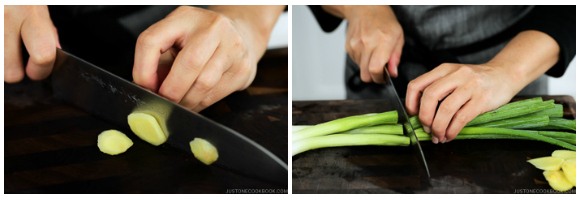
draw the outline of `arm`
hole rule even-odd
[[[533,10],[516,25],[516,29],[520,31],[535,30],[547,34],[555,40],[560,48],[559,58],[557,63],[546,72],[546,74],[555,77],[559,77],[563,75],[572,59],[575,57],[576,43],[576,19],[575,6],[547,6],[543,5],[541,6],[535,6]]]
[[[283,10],[285,6],[211,6],[208,10],[185,6],[181,6],[164,19],[150,27],[141,34],[137,42],[133,72],[133,78],[136,83],[195,111],[200,111],[235,91],[245,89],[252,82],[256,72],[257,63],[265,51],[269,37],[277,18]]]
[[[434,143],[451,141],[465,125],[479,114],[496,108],[508,102],[520,90],[546,72],[558,61],[560,49],[556,41],[545,33],[537,31],[523,31],[515,37],[489,62],[479,65],[474,65],[447,63],[442,65],[410,82],[407,92],[406,106],[411,115],[418,114],[420,119],[426,130],[432,131]]]

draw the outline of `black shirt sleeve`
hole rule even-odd
[[[310,5],[308,6],[314,15],[318,23],[324,32],[331,32],[335,30],[340,24],[342,21],[342,19],[330,14],[323,10],[322,6],[320,5]]]
[[[575,28],[575,5],[570,6],[535,6],[533,10],[516,25],[520,31],[531,30],[536,30],[547,34],[553,38],[558,44],[560,48],[559,62],[546,72],[547,75],[555,77],[561,77],[565,72],[569,64],[575,56],[575,35],[576,37]]]

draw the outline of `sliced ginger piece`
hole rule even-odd
[[[562,192],[568,191],[569,190],[573,187],[574,187],[567,179],[562,171],[563,170],[548,170],[543,173],[550,186],[555,190]]]
[[[115,130],[106,130],[99,134],[98,137],[97,145],[100,151],[107,154],[112,155],[117,155],[123,153],[130,148],[133,144],[132,140],[126,136],[126,135],[119,131]]]
[[[566,159],[568,160],[564,161],[561,167],[564,174],[566,178],[572,185],[576,186],[576,159],[574,158],[570,158],[572,159]]]
[[[188,144],[190,144],[190,148],[195,157],[204,164],[209,165],[216,161],[219,157],[217,149],[210,143],[206,140],[199,138],[195,138]]]
[[[553,157],[557,157],[561,158],[565,160],[567,159],[574,158],[576,157],[576,153],[575,151],[565,150],[555,150],[552,154],[551,156]]]
[[[147,142],[153,145],[157,146],[164,143],[167,140],[168,136],[161,128],[158,122],[155,117],[149,114],[138,112],[133,112],[128,117],[128,123],[131,129],[138,137]]]
[[[550,157],[543,157],[531,159],[526,162],[528,162],[535,166],[537,168],[543,170],[558,170],[560,169],[562,164],[564,161],[564,159],[555,157],[548,156]]]

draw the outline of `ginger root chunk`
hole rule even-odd
[[[167,140],[168,136],[161,128],[158,122],[155,117],[149,114],[137,112],[133,112],[128,117],[128,123],[131,129],[138,137],[147,142],[153,145],[157,146],[163,144]]]

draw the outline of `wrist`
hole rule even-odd
[[[519,66],[520,64],[511,60],[498,59],[494,59],[482,65],[488,67],[488,70],[493,71],[492,76],[500,79],[500,81],[504,82],[504,85],[510,88],[510,92],[514,95],[516,94],[528,84],[532,81],[530,79],[529,81],[521,71]]]
[[[512,82],[521,89],[542,75],[558,61],[559,47],[555,40],[546,34],[538,31],[529,30],[531,31],[524,31],[518,34],[492,59],[487,64],[498,68],[509,77]]]

